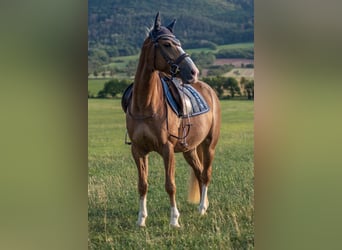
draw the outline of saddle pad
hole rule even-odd
[[[124,112],[126,113],[127,109],[128,106],[131,101],[133,87],[133,83],[129,85],[125,90],[122,97],[121,101],[121,105]]]
[[[162,86],[168,103],[177,116],[182,117],[188,117],[199,115],[205,113],[209,111],[209,107],[208,105],[202,96],[195,88],[188,84],[182,84],[181,80],[176,78],[170,79],[161,77]],[[121,100],[121,104],[122,108],[125,113],[127,112],[127,108],[131,100],[133,88],[133,83],[128,86],[124,92]],[[174,86],[176,91],[171,92],[170,87]],[[169,87],[168,83],[174,85]]]
[[[168,102],[173,111],[180,117],[188,117],[199,115],[205,113],[209,111],[209,107],[208,105],[200,93],[193,87],[189,84],[182,84],[181,80],[177,78],[170,79],[166,78],[161,78],[162,83],[165,95]],[[169,84],[173,84],[176,88],[178,93],[172,93]]]

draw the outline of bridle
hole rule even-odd
[[[185,58],[190,56],[186,52],[182,53],[179,57],[174,60],[168,56],[163,47],[159,45],[158,40],[160,39],[164,40],[168,40],[170,41],[177,46],[181,47],[181,43],[180,42],[174,35],[168,34],[162,34],[158,36],[153,36],[153,32],[150,32],[150,37],[153,43],[155,48],[154,53],[154,69],[156,69],[155,65],[156,59],[156,48],[160,49],[161,54],[165,60],[170,66],[170,71],[171,77],[169,80],[173,81],[172,80],[176,75],[176,74],[180,72],[179,65]],[[181,140],[181,144],[183,144],[186,148],[188,144],[187,145],[186,139],[189,134],[191,125],[189,118],[188,116],[188,124],[183,125],[183,118],[182,121],[182,125],[180,129],[182,128],[182,131],[179,133],[182,133],[182,136],[177,136],[170,133],[168,127],[168,119],[166,119],[166,128],[170,137],[172,137],[178,140]],[[166,106],[166,117],[168,117],[168,109]],[[166,103],[165,101],[165,105],[167,105]]]
[[[178,72],[179,74],[180,68],[179,70],[179,65],[186,57],[190,57],[187,53],[183,53],[177,58],[175,60],[169,57],[165,51],[162,46],[159,45],[158,41],[159,39],[166,40],[171,40],[171,42],[180,47],[181,45],[180,41],[179,40],[175,38],[175,36],[167,34],[163,34],[156,37],[153,36],[152,32],[150,32],[150,37],[152,41],[154,44],[155,49],[159,47],[161,54],[165,60],[170,66],[170,73],[172,77],[175,77]],[[156,59],[156,54],[154,51],[154,69],[156,69],[155,65]]]

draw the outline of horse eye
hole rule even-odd
[[[165,43],[164,46],[167,47],[171,47],[171,44],[169,43]]]

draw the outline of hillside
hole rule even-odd
[[[160,11],[163,23],[167,24],[176,18],[177,22],[175,30],[176,35],[181,41],[185,49],[219,45],[242,42],[254,42],[254,11],[253,0],[187,0],[161,1],[153,0],[149,1],[127,0],[89,0],[88,5],[88,64],[90,69],[94,69],[104,64],[108,64],[112,57],[131,55],[138,52],[145,37],[147,28],[152,25],[156,12]]]

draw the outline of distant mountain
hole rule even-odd
[[[241,42],[254,42],[254,6],[253,0],[181,0],[165,1],[153,0],[149,1],[129,0],[88,0],[88,59],[90,68],[95,68],[101,65],[109,62],[111,57],[136,54],[139,50],[146,35],[146,29],[152,26],[156,13],[160,11],[163,24],[167,24],[176,18],[177,22],[175,28],[175,33],[182,43],[184,48],[193,48]]]

